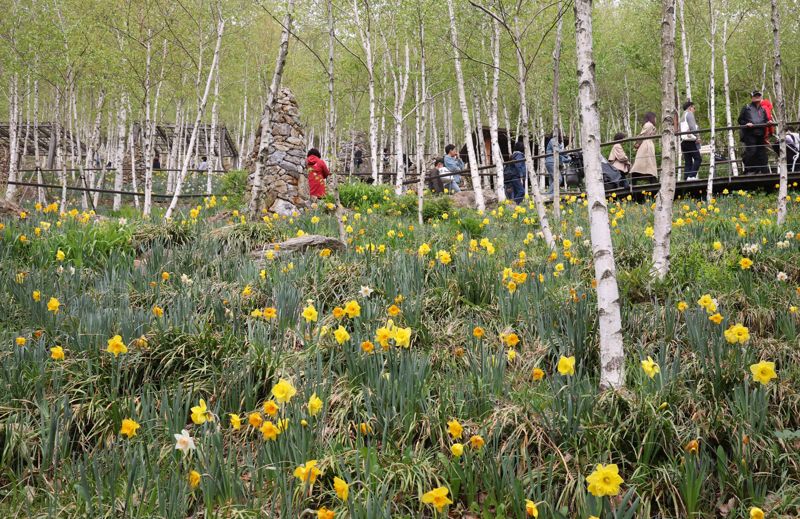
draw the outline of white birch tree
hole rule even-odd
[[[663,279],[670,269],[670,243],[672,227],[672,219],[676,180],[675,157],[677,153],[675,141],[675,123],[677,119],[677,108],[675,98],[675,85],[676,77],[674,53],[675,49],[675,0],[662,0],[661,38],[661,69],[662,125],[662,169],[654,216],[654,245],[652,257],[652,272],[659,279]]]
[[[492,77],[489,114],[490,136],[491,140],[492,160],[495,166],[496,182],[496,193],[499,201],[501,202],[506,199],[505,190],[504,166],[502,153],[499,142],[498,101],[501,58],[501,27],[498,20],[492,18],[492,29],[490,45],[493,61]],[[510,134],[508,137],[510,142]]]
[[[780,28],[780,17],[778,0],[771,0],[771,20],[773,36],[773,76],[775,99],[775,109],[777,121],[777,131],[779,142],[779,155],[778,159],[779,169],[779,185],[777,215],[777,225],[784,225],[787,212],[787,194],[788,186],[786,152],[786,112],[782,81],[782,70]]]
[[[707,182],[706,197],[707,204],[710,204],[713,198],[713,183],[716,171],[716,159],[715,155],[716,133],[716,45],[717,14],[713,4],[713,0],[709,0],[710,26],[710,39],[711,59],[709,79],[709,105],[710,133],[709,144],[711,148],[709,171]]]
[[[356,24],[365,56],[365,63],[368,75],[369,103],[369,129],[370,151],[370,161],[372,178],[375,183],[379,183],[378,164],[383,162],[378,155],[378,125],[376,111],[376,98],[372,42],[371,29],[371,17],[369,0],[363,0],[365,7],[365,19],[363,24],[358,5],[358,0],[353,0],[353,6]]]
[[[485,211],[485,202],[477,163],[477,159],[473,137],[473,130],[470,119],[465,90],[463,73],[461,63],[457,29],[453,0],[447,0],[450,23],[450,36],[451,44],[453,48],[456,77],[460,105],[466,138],[466,143],[468,155],[470,173],[475,197],[475,201],[478,211]]]
[[[123,93],[117,109],[117,128],[118,138],[117,147],[114,164],[115,169],[114,186],[114,191],[121,191],[124,183],[124,165],[125,151],[127,139],[126,137],[127,125],[126,94]],[[113,195],[113,203],[112,207],[115,212],[121,210],[122,195],[118,192]]]
[[[252,185],[251,196],[249,204],[249,213],[251,218],[256,218],[260,210],[260,192],[262,185],[262,170],[268,159],[267,155],[269,146],[272,139],[272,117],[274,105],[281,83],[288,52],[294,6],[294,0],[287,0],[286,11],[282,25],[282,31],[279,50],[273,75],[264,109],[261,118],[261,133]]]
[[[679,13],[681,36],[681,40],[683,61],[685,86],[687,99],[692,100],[692,94],[690,74],[690,49],[688,44],[685,26],[685,9],[684,0],[677,0]]]
[[[189,143],[185,151],[182,163],[181,169],[176,180],[174,193],[164,217],[166,221],[171,218],[179,200],[183,184],[188,171],[189,165],[196,142],[197,138],[198,129],[204,113],[212,82],[214,71],[218,60],[224,29],[225,21],[219,12],[219,18],[216,25],[216,43],[213,58],[202,97],[198,99],[198,104],[196,118],[192,130]]]
[[[576,46],[581,122],[581,144],[584,164],[593,258],[597,292],[601,368],[600,387],[618,389],[624,387],[625,361],[622,331],[620,301],[609,219],[601,168],[600,124],[593,52],[592,17],[592,0],[576,0],[574,5],[576,36]]]
[[[723,21],[722,50],[722,54],[721,58],[723,70],[723,87],[725,103],[725,108],[726,124],[729,128],[733,126],[731,103],[729,74],[727,56],[728,30],[727,9],[723,8],[726,17]],[[730,167],[734,176],[738,176],[739,172],[738,164],[736,158],[734,130],[730,128],[727,132],[728,158],[730,162]]]

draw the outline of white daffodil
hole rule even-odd
[[[176,442],[175,449],[182,451],[184,455],[196,448],[194,440],[187,430],[183,429],[180,434],[173,434]]]

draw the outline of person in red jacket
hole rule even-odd
[[[329,170],[326,164],[322,159],[320,153],[316,148],[308,150],[307,159],[309,190],[311,197],[321,198],[325,196],[326,192],[325,180],[330,174]]]
[[[771,123],[774,121],[773,116],[773,105],[769,99],[762,99],[761,106],[765,109],[767,116],[767,120]],[[768,145],[770,142],[770,137],[775,134],[775,126],[767,126],[765,129],[765,141]]]

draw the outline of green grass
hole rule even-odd
[[[504,206],[486,215],[454,208],[446,197],[426,199],[424,227],[417,224],[415,196],[396,196],[384,186],[341,185],[349,229],[348,250],[324,258],[316,252],[259,261],[249,252],[303,232],[337,236],[337,224],[325,207],[294,217],[253,223],[221,211],[235,208],[230,199],[202,209],[194,221],[186,213],[165,224],[157,220],[102,221],[30,211],[27,220],[5,219],[0,235],[0,507],[3,516],[112,517],[298,517],[325,506],[341,517],[433,517],[434,509],[420,502],[423,493],[442,485],[449,489],[451,517],[525,517],[525,498],[537,502],[541,518],[714,517],[722,509],[731,517],[749,517],[750,506],[760,506],[770,518],[800,515],[800,377],[798,319],[789,306],[800,306],[800,241],[787,232],[800,232],[800,216],[793,201],[786,227],[774,226],[774,195],[722,195],[712,210],[693,200],[677,201],[670,276],[660,283],[648,276],[652,243],[644,231],[652,222],[651,202],[612,201],[615,247],[622,300],[626,354],[626,390],[616,393],[598,391],[599,359],[588,222],[581,199],[565,202],[557,259],[550,259],[531,208]],[[279,379],[289,379],[298,392],[271,420],[288,419],[288,427],[271,442],[246,422],[248,413],[259,411]],[[616,463],[624,482],[617,500],[589,495],[586,479],[598,463]],[[412,332],[410,348],[379,345],[375,332],[389,321]],[[748,366],[762,360],[775,361],[778,378],[764,386],[754,381]],[[447,423],[456,418],[464,427],[465,455],[454,458]],[[292,472],[310,459],[323,471],[310,490]],[[736,322],[749,327],[750,339],[742,345],[727,344],[722,332]],[[695,302],[705,293],[715,298],[724,321],[717,326]],[[184,428],[193,436],[198,449],[185,456],[174,449],[174,435]],[[189,415],[202,397],[215,420],[195,425]],[[358,317],[336,319],[335,310],[353,299],[362,307]],[[575,376],[561,376],[556,367],[560,356],[576,356]],[[506,267],[527,275],[510,294],[502,277]],[[129,349],[117,358],[106,351],[107,341],[118,333]],[[119,432],[123,419],[132,418],[142,426],[130,440]],[[649,379],[639,364],[649,356],[660,365],[660,373]],[[334,476],[351,483],[346,503],[334,492]],[[300,315],[311,299],[320,317],[309,324]],[[306,404],[314,393],[324,402],[320,413],[312,416]],[[251,316],[252,310],[275,307],[274,321]],[[512,355],[500,338],[512,332],[520,338]],[[338,345],[333,332],[342,325],[351,339]],[[468,445],[471,435],[480,435],[486,443],[479,451]],[[63,346],[65,360],[50,359],[50,347]],[[191,469],[202,475],[195,490],[186,480]],[[241,415],[242,430],[231,428],[229,413]],[[446,265],[436,260],[438,251],[447,251],[453,260]],[[57,314],[46,309],[51,296],[62,304]],[[691,440],[699,440],[696,455],[683,450]],[[738,266],[744,255],[755,263],[748,271]],[[426,258],[417,254],[422,242],[431,246]],[[364,340],[375,344],[371,355],[361,350]],[[543,380],[532,380],[534,367],[544,370]],[[476,325],[486,329],[483,339],[472,335]]]

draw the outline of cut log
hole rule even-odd
[[[9,217],[13,216],[18,217],[21,211],[23,211],[22,207],[11,201],[0,198],[0,217]]]
[[[265,255],[268,251],[273,251],[276,256],[283,256],[298,252],[302,253],[310,249],[329,249],[333,252],[339,252],[344,251],[346,247],[345,243],[336,238],[320,235],[303,235],[305,236],[291,238],[285,241],[268,245],[262,249],[251,252],[253,257],[260,259],[264,259]]]

